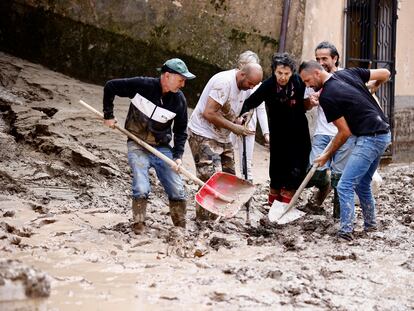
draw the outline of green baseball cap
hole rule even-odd
[[[189,71],[185,63],[181,59],[177,58],[173,58],[168,60],[163,64],[162,71],[168,71],[174,73],[180,74],[181,75],[187,79],[194,79],[196,76],[190,72]]]

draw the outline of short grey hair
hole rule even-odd
[[[260,64],[260,60],[257,54],[252,51],[248,50],[239,55],[237,59],[237,67],[238,69],[242,69],[245,65],[251,63],[255,63]]]

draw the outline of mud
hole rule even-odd
[[[186,232],[173,227],[169,214],[168,200],[153,172],[146,233],[136,236],[130,228],[130,175],[126,155],[126,138],[102,126],[101,122],[76,103],[81,98],[100,111],[102,96],[102,87],[84,83],[8,55],[0,54],[0,256],[5,263],[18,262],[30,269],[41,271],[50,278],[50,294],[43,304],[47,310],[173,310],[361,310],[412,310],[414,306],[414,235],[413,230],[414,164],[392,164],[379,170],[384,181],[376,195],[379,228],[377,232],[363,233],[359,208],[357,214],[355,241],[345,243],[336,241],[335,234],[339,224],[332,219],[332,194],[324,204],[325,215],[306,215],[286,225],[271,224],[267,218],[269,208],[266,204],[268,157],[267,149],[256,146],[254,174],[256,191],[250,205],[250,226],[245,223],[245,209],[240,210],[235,217],[217,222],[196,223],[193,197],[198,187],[184,177],[186,189],[189,194]],[[128,108],[127,101],[116,99],[115,114],[122,124]],[[185,166],[194,173],[194,165],[187,147],[184,159]],[[297,205],[303,205],[312,190],[306,189]],[[7,305],[4,299],[0,303],[0,309]],[[42,284],[38,278],[35,284]]]

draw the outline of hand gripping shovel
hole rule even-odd
[[[247,201],[248,201],[255,191],[255,187],[249,182],[239,178],[234,175],[222,172],[217,172],[205,183],[188,171],[181,167],[177,167],[177,164],[172,160],[160,152],[125,129],[115,125],[115,128],[146,149],[167,163],[172,167],[177,168],[179,172],[195,182],[197,184],[201,186],[195,197],[197,203],[207,210],[222,217],[233,217]],[[80,99],[79,103],[84,107],[93,112],[101,118],[104,119],[103,114],[98,111]]]
[[[268,217],[271,222],[277,222],[277,224],[285,224],[293,221],[305,215],[305,213],[294,208],[294,205],[298,199],[300,195],[314,174],[319,165],[315,162],[312,167],[299,187],[296,191],[289,204],[283,203],[279,201],[275,200],[272,205],[268,213]],[[326,152],[331,144],[331,141],[326,147],[322,153]]]

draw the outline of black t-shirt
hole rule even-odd
[[[362,136],[380,132],[384,132],[390,128],[386,117],[380,107],[371,94],[365,84],[370,78],[370,71],[362,68],[351,68],[338,71],[333,74],[331,78],[324,83],[323,89],[320,95],[319,102],[323,109],[328,122],[332,122],[344,116],[353,135]]]

